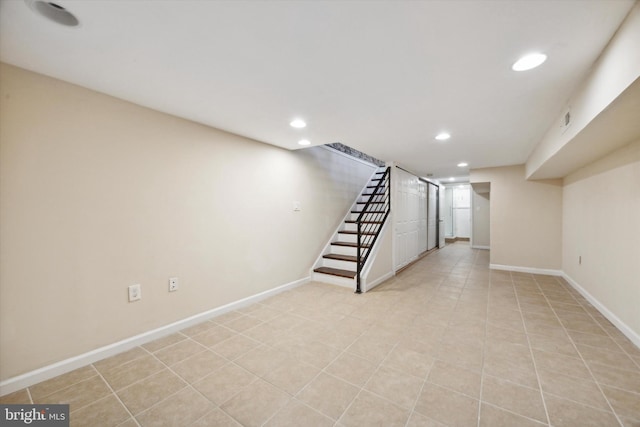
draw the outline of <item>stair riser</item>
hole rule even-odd
[[[371,202],[367,208],[369,210],[381,211],[385,209],[385,204],[383,203]],[[361,211],[365,208],[366,204],[367,203],[360,203],[360,202],[355,205],[355,210]]]
[[[356,262],[338,260],[330,259],[323,258],[322,263],[324,267],[328,267],[352,271],[356,271]]]
[[[357,255],[357,249],[353,247],[347,247],[343,246],[331,245],[331,253],[342,255],[346,255],[355,256]]]
[[[367,188],[363,191],[362,196],[369,196],[374,195],[375,188]],[[380,196],[384,195],[384,191],[382,189],[378,189],[378,193],[377,191],[376,195]]]
[[[368,199],[372,199],[372,203],[378,202],[380,203],[384,203],[385,199],[383,195],[362,195],[358,200],[358,204],[359,206],[363,206],[365,204],[370,200]]]
[[[313,281],[321,282],[326,283],[337,285],[349,288],[355,291],[356,283],[355,279],[350,279],[342,277],[330,275],[314,272],[313,275]]]
[[[384,216],[384,214],[380,213],[375,213],[373,217],[374,220],[381,221]],[[353,220],[357,220],[360,214],[361,213],[350,213],[350,217],[349,219]]]
[[[357,243],[357,235],[355,234],[349,234],[339,233],[338,236],[338,241],[345,242],[353,243]]]
[[[380,225],[381,224],[363,224],[363,231],[375,233],[379,229]],[[357,231],[357,224],[355,223],[345,223],[344,226],[344,231]],[[342,236],[342,234],[339,235]],[[339,239],[342,240],[342,238]]]
[[[354,223],[345,223],[344,226],[344,230],[347,231],[357,231],[357,225]]]
[[[357,235],[355,234],[339,234],[337,240],[340,242],[357,243]],[[365,234],[362,238],[361,243],[364,244],[371,242],[374,236],[370,234]],[[375,232],[375,229],[371,231]]]

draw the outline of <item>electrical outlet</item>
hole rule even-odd
[[[177,277],[172,277],[174,278],[169,278],[169,292],[177,291],[179,286]]]
[[[129,302],[133,302],[141,299],[141,285],[139,284],[133,284],[135,285],[130,285],[128,288],[128,292]]]

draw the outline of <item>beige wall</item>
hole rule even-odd
[[[372,172],[373,168],[322,148],[291,152],[166,115],[72,85],[6,65],[0,65],[0,217],[0,376],[3,380],[308,276],[313,262]],[[127,302],[127,285],[141,283],[143,300],[132,303]],[[180,278],[180,291],[169,294],[167,281],[172,275]],[[302,212],[292,212],[292,201],[301,201]]]
[[[568,101],[567,105],[571,108],[572,125],[563,132],[560,126],[564,117],[564,111],[550,127],[543,138],[532,151],[526,163],[526,171],[527,177],[533,177],[540,168],[566,145],[598,115],[608,106],[630,85],[640,77],[640,1],[633,8],[592,68],[590,75],[584,80]]]
[[[572,280],[585,290],[607,310],[632,329],[636,336],[640,338],[640,144],[639,140],[564,178],[563,205],[563,270]],[[580,255],[583,261],[579,265]]]
[[[562,180],[526,181],[524,165],[491,168],[475,169],[470,172],[470,183],[491,183],[490,207],[490,222],[491,264],[523,268],[559,270],[561,266],[562,210]]]

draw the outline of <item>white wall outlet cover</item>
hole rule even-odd
[[[172,278],[169,278],[169,292],[172,292],[178,290],[179,285],[177,276]]]
[[[131,302],[136,301],[141,299],[141,285],[139,284],[133,284],[135,285],[130,285],[128,288],[128,292],[129,302]]]
[[[294,201],[293,204],[293,210],[296,211],[301,211],[301,203],[298,201]]]

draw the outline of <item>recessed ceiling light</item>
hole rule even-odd
[[[442,132],[435,136],[436,141],[437,140],[444,141],[444,140],[448,140],[451,136],[449,133],[445,132]]]
[[[468,163],[464,162],[462,162],[456,165],[459,167],[467,167],[468,165]]]
[[[450,177],[449,180],[450,181],[455,181],[455,178],[454,177]]]
[[[79,21],[73,14],[63,7],[55,3],[39,0],[25,0],[26,4],[33,10],[42,16],[49,20],[65,26],[74,27],[79,26]]]
[[[298,141],[298,144],[303,146],[310,145],[310,141],[306,139],[303,139]]]
[[[290,122],[290,126],[296,128],[300,129],[306,127],[306,122],[301,119],[294,119],[294,120]]]
[[[511,66],[514,71],[524,71],[529,70],[535,68],[539,66],[546,61],[547,57],[545,54],[539,53],[534,53],[523,56]]]

